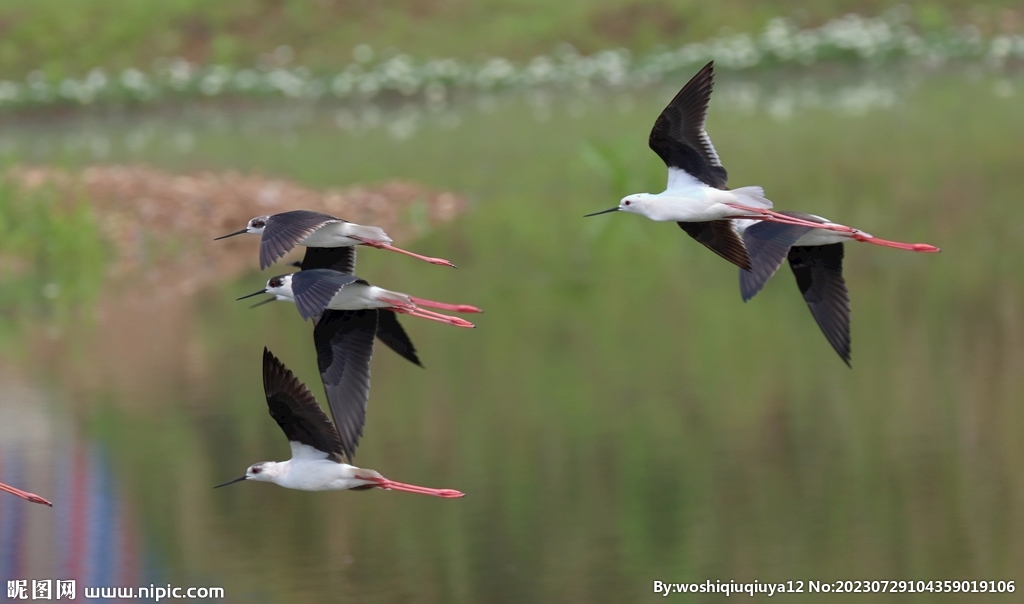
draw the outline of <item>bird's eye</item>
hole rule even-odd
[[[262,220],[253,220],[251,224],[252,228],[261,228],[265,226],[265,222]]]
[[[252,473],[254,474],[258,474],[260,473],[262,469],[259,467],[253,467],[252,469]]]
[[[271,287],[280,287],[281,285],[281,280],[277,278],[274,278],[270,280],[269,285]]]
[[[632,203],[628,200],[626,200],[625,202],[624,200],[624,205],[628,206]]]

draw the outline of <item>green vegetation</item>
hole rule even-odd
[[[374,390],[358,462],[399,480],[464,489],[465,500],[442,502],[394,493],[301,493],[256,483],[210,490],[254,461],[288,455],[280,430],[264,412],[258,362],[266,344],[321,395],[308,327],[288,304],[249,309],[233,298],[256,289],[269,273],[255,273],[195,300],[169,300],[156,321],[140,321],[104,350],[140,390],[121,390],[117,380],[77,404],[117,463],[117,477],[171,581],[211,576],[243,600],[293,602],[648,602],[653,578],[679,581],[865,577],[1013,579],[1024,559],[1011,530],[1024,522],[1024,418],[1016,369],[1024,355],[1024,291],[1020,143],[1024,117],[1015,99],[993,95],[993,78],[970,79],[946,74],[920,80],[890,107],[853,118],[811,108],[786,122],[712,103],[709,130],[736,186],[761,183],[780,207],[812,211],[897,239],[939,244],[941,255],[912,254],[860,244],[848,246],[846,268],[854,312],[854,368],[845,368],[820,335],[785,267],[752,302],[740,302],[734,269],[670,226],[620,214],[583,220],[583,213],[608,207],[624,192],[663,186],[664,166],[646,146],[646,128],[674,90],[666,88],[614,98],[574,97],[553,101],[549,121],[538,121],[529,103],[505,97],[486,112],[465,111],[457,129],[423,127],[402,141],[374,131],[349,135],[334,128],[326,111],[288,130],[199,129],[188,155],[155,145],[137,156],[115,147],[111,161],[134,159],[182,170],[230,168],[276,174],[319,187],[406,178],[469,194],[475,208],[455,223],[409,247],[458,261],[456,272],[371,250],[360,253],[360,272],[375,282],[427,297],[476,304],[485,310],[473,332],[414,320],[404,321],[428,369],[421,371],[383,349],[374,358]],[[187,125],[171,120],[151,124],[154,140],[165,140]],[[96,358],[76,359],[86,376]],[[894,602],[889,593],[862,601]]]
[[[33,320],[43,319],[51,326],[57,326],[74,316],[78,309],[88,308],[100,289],[107,252],[106,244],[102,241],[88,200],[78,198],[64,199],[51,187],[28,192],[17,189],[8,183],[0,181],[0,347],[15,342]]]
[[[800,27],[813,27],[850,12],[871,17],[899,4],[891,0],[782,0],[770,3],[747,0],[722,0],[718,2],[606,0],[555,2],[547,0],[491,0],[468,2],[461,0],[401,0],[390,2],[360,2],[356,0],[168,0],[164,1],[100,0],[70,3],[65,0],[5,0],[0,7],[0,78],[19,79],[34,69],[42,69],[49,78],[79,77],[96,66],[115,71],[130,67],[148,69],[157,57],[181,57],[198,64],[253,65],[261,55],[286,44],[294,50],[296,63],[318,70],[330,70],[348,62],[356,45],[368,43],[377,49],[394,48],[418,57],[463,57],[501,56],[520,61],[552,50],[558,43],[569,42],[585,53],[621,46],[644,53],[660,45],[675,47],[721,34],[723,29],[736,33],[760,31],[772,16],[792,17]],[[974,23],[984,35],[1021,32],[1022,14],[1016,0],[991,0],[982,6],[963,0],[932,0],[908,3],[913,19],[923,31],[941,31],[952,25]]]

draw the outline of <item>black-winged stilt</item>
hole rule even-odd
[[[288,439],[292,454],[287,462],[262,462],[251,465],[243,476],[221,484],[217,488],[245,480],[271,482],[286,488],[310,491],[337,490],[363,490],[378,488],[449,498],[463,497],[463,493],[450,489],[436,489],[396,482],[385,478],[375,471],[356,467],[344,462],[351,458],[346,451],[354,449],[354,444],[346,443],[307,388],[265,347],[263,358],[263,381],[269,411]]]
[[[3,483],[0,483],[0,490],[34,503],[46,505],[50,507],[53,507],[51,502],[35,494],[12,487]]]
[[[938,248],[921,244],[905,244],[879,239],[860,231],[842,232],[799,225],[741,219],[733,220],[736,231],[741,234],[751,261],[751,270],[739,270],[741,295],[745,302],[754,297],[779,268],[784,259],[788,259],[800,290],[814,318],[828,341],[846,364],[850,366],[851,352],[849,295],[842,272],[845,242],[860,241],[913,251],[938,252]],[[794,212],[783,213],[808,222],[824,225],[835,224],[819,216]]]
[[[847,233],[856,236],[860,231],[836,223],[816,224],[791,214],[771,211],[773,204],[765,197],[762,187],[750,186],[726,190],[727,173],[705,129],[707,109],[713,86],[713,60],[703,67],[680,91],[658,117],[650,134],[649,145],[664,161],[669,171],[666,190],[659,194],[641,193],[625,196],[617,207],[586,215],[591,216],[618,211],[636,213],[656,221],[674,221],[693,238],[724,258],[746,270],[752,269],[750,259],[741,239],[729,222],[732,218],[745,218]],[[926,244],[900,244],[875,240],[878,244],[900,246],[919,251],[938,251]]]
[[[473,327],[472,323],[459,318],[428,311],[418,306],[430,305],[462,312],[481,312],[476,307],[439,303],[377,288],[354,276],[327,269],[312,269],[271,278],[264,289],[238,299],[266,293],[277,299],[294,302],[303,317],[314,320],[314,343],[317,353],[318,365],[331,411],[346,443],[351,443],[350,457],[362,433],[370,387],[370,365],[375,335],[396,352],[413,363],[421,366],[411,341],[397,320],[396,313],[403,313],[462,327]]]
[[[423,367],[410,338],[398,320],[395,312],[387,309],[378,309],[377,338],[395,352],[415,365]],[[328,269],[348,274],[354,274],[356,251],[355,247],[344,247],[340,248],[308,248],[304,260],[289,263],[302,270]],[[327,310],[317,322],[326,321],[333,322],[346,311]],[[275,296],[253,305],[253,308],[278,300],[280,298]]]
[[[393,251],[414,257],[435,264],[456,267],[447,260],[420,255],[391,245],[392,239],[379,227],[358,225],[326,214],[305,210],[294,210],[276,214],[259,216],[251,219],[244,229],[215,238],[217,240],[247,233],[261,234],[260,253],[260,267],[264,269],[274,263],[297,245],[302,245],[311,248],[333,248],[365,245]]]
[[[444,303],[411,296],[373,286],[366,281],[353,275],[327,269],[313,269],[272,277],[265,288],[242,297],[239,300],[262,294],[270,294],[281,300],[293,301],[304,319],[317,317],[328,309],[335,310],[388,309],[398,313],[427,319],[461,327],[475,327],[472,323],[459,318],[427,310],[421,307],[435,308],[465,313],[480,313],[480,309],[475,306]]]

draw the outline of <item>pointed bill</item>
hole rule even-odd
[[[224,239],[235,236],[247,233],[247,228],[240,229],[241,230],[221,236],[214,239],[214,241]]]
[[[266,289],[265,288],[263,289],[258,291],[241,297],[235,300],[238,301],[259,295],[268,293]]]
[[[606,210],[596,212],[589,214],[583,216],[585,217],[589,217],[598,215],[612,212],[619,211],[619,207],[617,206]]]
[[[233,479],[218,485],[214,487],[214,489],[219,488],[245,480],[247,479],[247,475],[243,475],[243,476]]]

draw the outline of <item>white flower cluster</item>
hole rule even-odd
[[[225,65],[195,65],[181,58],[157,61],[149,73],[130,68],[113,78],[97,67],[81,79],[68,78],[58,82],[49,82],[41,71],[31,72],[24,82],[0,80],[0,106],[58,103],[88,104],[103,101],[131,103],[187,96],[197,97],[246,96],[316,100],[328,95],[343,99],[371,100],[380,96],[421,97],[429,103],[440,103],[455,91],[489,92],[508,88],[573,87],[643,85],[660,81],[667,75],[715,59],[722,68],[739,70],[774,64],[810,64],[828,60],[875,61],[898,59],[921,60],[932,66],[951,60],[983,61],[996,68],[1008,61],[1024,59],[1024,35],[999,35],[986,40],[972,25],[922,36],[909,25],[906,11],[894,10],[873,19],[850,14],[813,29],[797,29],[788,19],[773,19],[760,35],[728,35],[674,49],[661,49],[635,59],[626,49],[607,50],[585,57],[566,44],[552,55],[541,55],[521,65],[500,57],[474,63],[450,58],[421,60],[399,53],[374,64],[374,49],[362,44],[353,51],[354,60],[337,74],[315,74],[306,67],[289,65],[295,54],[289,46],[281,47],[261,58],[256,68],[236,68]]]

